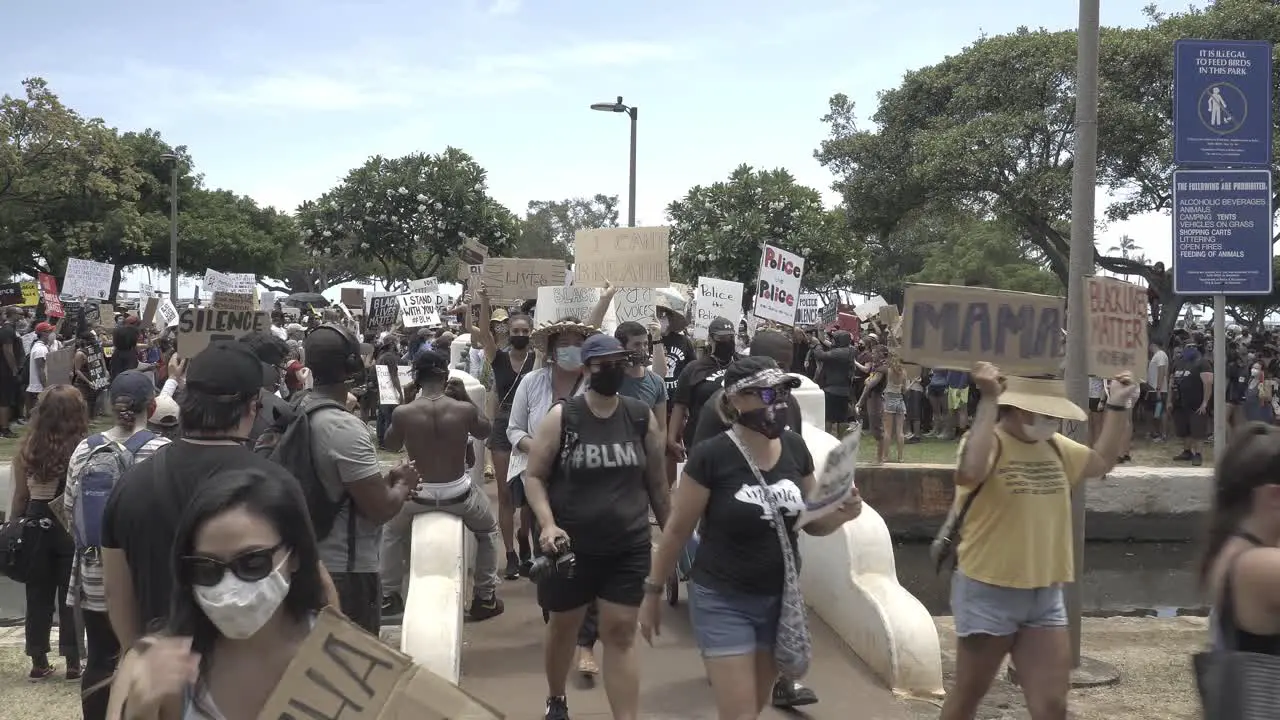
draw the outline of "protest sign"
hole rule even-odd
[[[534,325],[538,326],[568,317],[573,317],[585,322],[599,301],[601,289],[592,287],[568,286],[545,286],[538,289],[537,302],[534,309]]]
[[[46,358],[46,387],[58,384],[69,384],[72,380],[72,367],[75,351],[74,345],[49,352]]]
[[[1146,288],[1113,278],[1087,277],[1087,287],[1089,300],[1087,318],[1089,332],[1088,374],[1107,379],[1123,371],[1132,372],[1135,382],[1145,380],[1148,362],[1148,300]]]
[[[157,326],[164,328],[175,326],[179,320],[179,314],[177,308],[169,298],[164,298],[157,304],[156,311],[160,317],[160,321],[156,323]]]
[[[745,289],[742,283],[706,277],[699,277],[694,303],[694,337],[702,339],[707,338],[710,322],[717,317],[724,317],[735,323],[742,316],[742,297]]]
[[[333,610],[325,609],[320,614],[263,707],[257,720],[282,720],[288,718],[359,720],[402,720],[410,718],[429,720],[500,720],[504,716],[443,678],[414,663],[410,657],[388,646],[375,635],[370,635]]]
[[[434,293],[438,291],[439,287],[438,278],[432,277],[421,279],[413,280],[408,283],[408,289],[410,293]]]
[[[979,360],[992,362],[1007,374],[1024,376],[1060,373],[1065,346],[1062,332],[1065,316],[1065,299],[1060,297],[976,287],[918,284],[906,288],[902,343],[899,349],[902,360],[926,367],[968,370]]]
[[[45,303],[46,315],[53,318],[63,317],[65,313],[59,297],[57,282],[52,275],[41,273],[37,277],[37,281],[41,295]]]
[[[618,290],[613,299],[613,314],[617,323],[630,322],[637,322],[646,326],[651,322],[656,321],[656,311],[654,289],[646,287],[626,287]]]
[[[139,305],[140,307],[144,306],[149,299],[154,296],[154,288],[149,284],[141,284],[139,291]]]
[[[259,302],[258,307],[264,310],[269,311],[274,310],[274,306],[277,299],[276,293],[271,291],[261,291],[259,295]]]
[[[23,281],[21,285],[23,297],[21,305],[28,307],[34,307],[38,305],[40,297],[39,287],[37,283],[32,281]]]
[[[473,280],[478,281],[482,274],[483,264],[474,264],[458,263],[456,270],[456,280],[461,283],[465,283],[469,286]]]
[[[156,313],[160,303],[160,297],[152,296],[147,299],[141,318],[141,323],[144,328],[151,327],[155,320]]]
[[[0,306],[14,306],[21,305],[23,300],[22,284],[18,282],[0,284]]]
[[[603,287],[608,282],[617,287],[646,288],[668,287],[670,283],[669,243],[670,227],[655,227],[633,228],[579,229],[575,234],[574,283],[580,286]]]
[[[266,331],[271,327],[269,314],[261,311],[244,311],[213,309],[200,309],[189,308],[180,311],[178,317],[178,350],[183,357],[188,359],[194,357],[204,350],[210,343],[222,340],[236,340],[246,333]]]
[[[822,309],[820,318],[822,325],[829,325],[837,321],[839,313],[839,301],[837,298],[826,304]]]
[[[364,292],[363,288],[341,288],[340,303],[350,308],[364,308]]]
[[[252,273],[224,273],[207,268],[203,284],[206,291],[211,293],[224,292],[242,294],[253,294],[256,282],[256,275]]]
[[[565,263],[561,260],[514,258],[488,258],[483,263],[482,276],[486,292],[492,301],[520,301],[537,298],[538,288],[545,286],[563,286],[566,272]]]
[[[818,324],[821,319],[823,304],[822,296],[815,293],[804,293],[799,296],[795,319],[795,326],[806,327]]]
[[[440,325],[440,320],[436,308],[434,295],[422,293],[410,293],[397,296],[397,300],[405,328],[429,327]]]
[[[90,387],[94,390],[103,390],[109,386],[110,380],[105,353],[101,344],[95,343],[86,348],[86,360],[84,372],[88,378]],[[74,362],[74,353],[72,358]]]
[[[472,239],[468,239],[464,243],[459,255],[463,263],[470,265],[485,263],[488,256],[488,247]]]
[[[103,302],[96,305],[97,311],[97,322],[101,323],[102,319],[105,318],[114,323],[116,312],[114,303],[107,303]],[[94,303],[90,303],[91,307]]]
[[[397,393],[393,385],[389,368],[383,364],[374,365],[378,386],[380,404],[399,404],[404,402],[403,389],[412,382],[412,368],[407,365],[397,365],[401,394]]]
[[[366,320],[366,328],[373,331],[389,330],[394,326],[399,315],[399,304],[396,295],[382,295],[372,297],[369,302],[369,311]]]
[[[237,310],[255,310],[256,303],[252,294],[245,294],[219,291],[215,291],[212,296],[211,306],[218,309]]]
[[[804,508],[796,524],[796,528],[801,528],[809,523],[835,511],[839,505],[850,497],[855,486],[855,474],[862,431],[859,424],[855,423],[839,445],[828,453],[818,468],[816,483],[813,489],[804,499]]]
[[[109,296],[114,272],[114,265],[88,260],[68,258],[66,271],[62,286],[62,294],[71,297],[80,297],[104,300]]]
[[[877,315],[877,321],[886,327],[887,329],[892,330],[898,323],[901,318],[898,308],[894,305],[885,305],[878,310]]]
[[[800,291],[804,262],[802,257],[770,245],[765,245],[762,254],[753,310],[755,316],[789,326],[794,323],[797,309],[797,299]]]

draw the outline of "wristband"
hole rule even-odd
[[[644,590],[646,594],[660,594],[664,593],[666,588],[664,583],[658,583],[649,578],[645,578],[643,585]]]

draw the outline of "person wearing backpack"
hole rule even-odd
[[[555,559],[573,552],[573,572],[551,571],[538,579],[538,604],[549,613],[545,669],[549,692],[544,715],[548,720],[569,720],[565,690],[576,650],[579,629],[589,606],[595,601],[599,614],[599,633],[604,649],[605,686],[616,717],[638,717],[639,681],[633,656],[639,609],[644,598],[651,553],[650,508],[661,526],[667,521],[668,505],[664,437],[649,406],[643,401],[619,395],[631,363],[629,351],[612,335],[593,334],[584,341],[578,353],[587,381],[587,391],[553,407],[536,428],[524,477],[524,491],[540,526],[539,542],[543,552]]]
[[[67,469],[63,500],[75,545],[75,557],[68,603],[79,606],[85,628],[87,655],[82,678],[82,709],[85,720],[103,720],[106,711],[107,692],[99,686],[113,674],[120,646],[111,626],[105,594],[101,553],[103,520],[110,495],[123,476],[133,465],[149,458],[170,440],[147,429],[148,418],[154,406],[156,392],[153,381],[139,370],[126,370],[115,377],[108,390],[114,413],[114,427],[83,439],[72,453]]]

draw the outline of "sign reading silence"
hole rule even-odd
[[[1242,295],[1271,293],[1273,288],[1272,182],[1270,170],[1179,170],[1174,172],[1172,200],[1173,208],[1173,287],[1176,294],[1200,295],[1215,294]]]
[[[1269,166],[1271,161],[1271,133],[1272,51],[1270,42],[1184,39],[1175,42],[1174,115],[1174,161],[1176,165]]]

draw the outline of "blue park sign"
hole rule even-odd
[[[1270,167],[1272,151],[1272,121],[1271,108],[1272,82],[1272,45],[1265,41],[1240,41],[1184,39],[1175,42],[1174,113],[1174,164],[1180,166],[1221,167]]]

